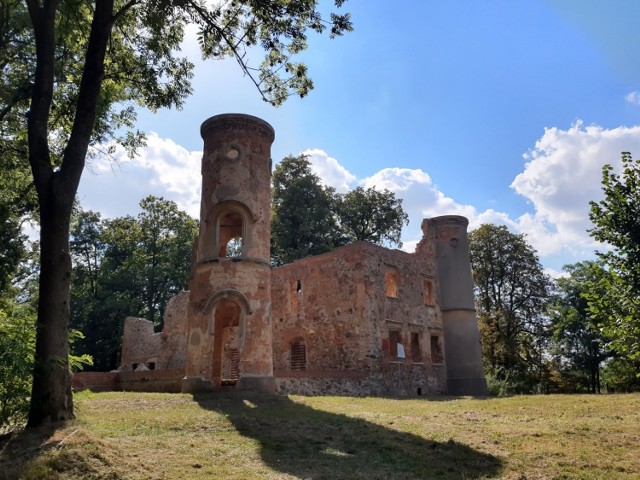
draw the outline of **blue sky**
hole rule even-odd
[[[615,0],[600,1],[582,0],[404,0],[396,2],[377,0],[348,0],[343,9],[352,12],[355,31],[335,40],[312,35],[308,52],[303,55],[316,87],[306,99],[293,98],[277,109],[262,102],[251,83],[232,61],[201,62],[193,35],[185,41],[183,52],[197,63],[193,84],[195,91],[181,111],[140,112],[138,127],[150,134],[148,147],[133,161],[123,160],[117,167],[96,160],[85,173],[79,193],[83,206],[113,216],[137,213],[139,200],[150,193],[177,201],[181,207],[197,216],[200,184],[199,166],[202,144],[198,127],[206,118],[224,112],[241,112],[259,116],[273,125],[277,136],[271,152],[275,163],[288,154],[309,153],[315,169],[325,182],[343,191],[361,185],[392,189],[403,201],[412,221],[402,234],[409,251],[419,238],[420,219],[431,216],[459,213],[470,218],[472,228],[484,222],[502,223],[517,233],[525,233],[550,272],[560,270],[563,264],[590,258],[595,245],[588,236],[588,201],[600,198],[600,174],[603,163],[617,163],[623,150],[640,157],[640,93],[640,63],[639,36],[640,2]],[[331,2],[321,2],[328,12]]]

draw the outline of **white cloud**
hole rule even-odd
[[[625,96],[625,100],[630,104],[636,106],[640,106],[640,92],[636,91],[634,91]]]
[[[169,139],[162,139],[152,132],[147,138],[147,146],[141,149],[135,158],[129,159],[122,149],[118,149],[112,158],[100,157],[91,161],[83,175],[78,193],[83,208],[99,211],[106,217],[111,218],[131,214],[138,209],[139,201],[149,195],[153,195],[175,201],[180,208],[197,218],[199,214],[201,184],[200,167],[202,152],[190,152]]]
[[[597,126],[584,127],[580,121],[567,130],[552,128],[546,129],[544,135],[537,141],[534,149],[525,155],[526,163],[524,171],[515,178],[510,187],[532,204],[534,211],[523,215],[517,219],[517,230],[528,235],[528,239],[542,256],[564,251],[576,253],[590,252],[596,245],[586,232],[591,226],[588,216],[590,199],[596,201],[602,198],[601,185],[602,166],[606,164],[619,165],[621,151],[640,152],[640,126],[607,129]]]
[[[314,173],[320,177],[324,184],[335,188],[337,192],[344,193],[350,190],[350,186],[357,178],[352,174],[334,158],[329,156],[326,152],[320,149],[308,149],[300,153],[306,156],[311,164],[311,168]]]
[[[422,234],[420,227],[423,219],[444,215],[461,215],[471,218],[477,217],[475,208],[469,205],[463,205],[448,197],[439,190],[433,183],[430,176],[420,169],[392,168],[386,168],[369,177],[362,179],[359,183],[366,188],[387,189],[395,193],[397,197],[403,200],[403,207],[409,216],[410,223],[403,231],[403,249],[407,251],[413,251]]]

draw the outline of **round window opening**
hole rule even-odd
[[[233,160],[238,158],[240,155],[239,149],[235,147],[231,147],[227,150],[226,155],[226,157]]]

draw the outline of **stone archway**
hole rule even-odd
[[[240,345],[241,325],[243,313],[239,304],[233,299],[226,298],[217,303],[212,313],[212,323],[214,338],[212,365],[212,379],[215,386],[234,386],[237,382],[239,378]]]

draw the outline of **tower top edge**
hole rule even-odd
[[[213,116],[204,121],[201,125],[200,132],[203,139],[205,139],[211,131],[220,130],[256,130],[264,135],[268,141],[273,142],[275,138],[275,130],[269,123],[257,117],[248,114],[236,113],[227,113]]]
[[[469,221],[466,217],[457,215],[447,215],[441,216],[431,218],[430,221],[437,225],[458,225],[462,226],[467,227],[469,223]]]

